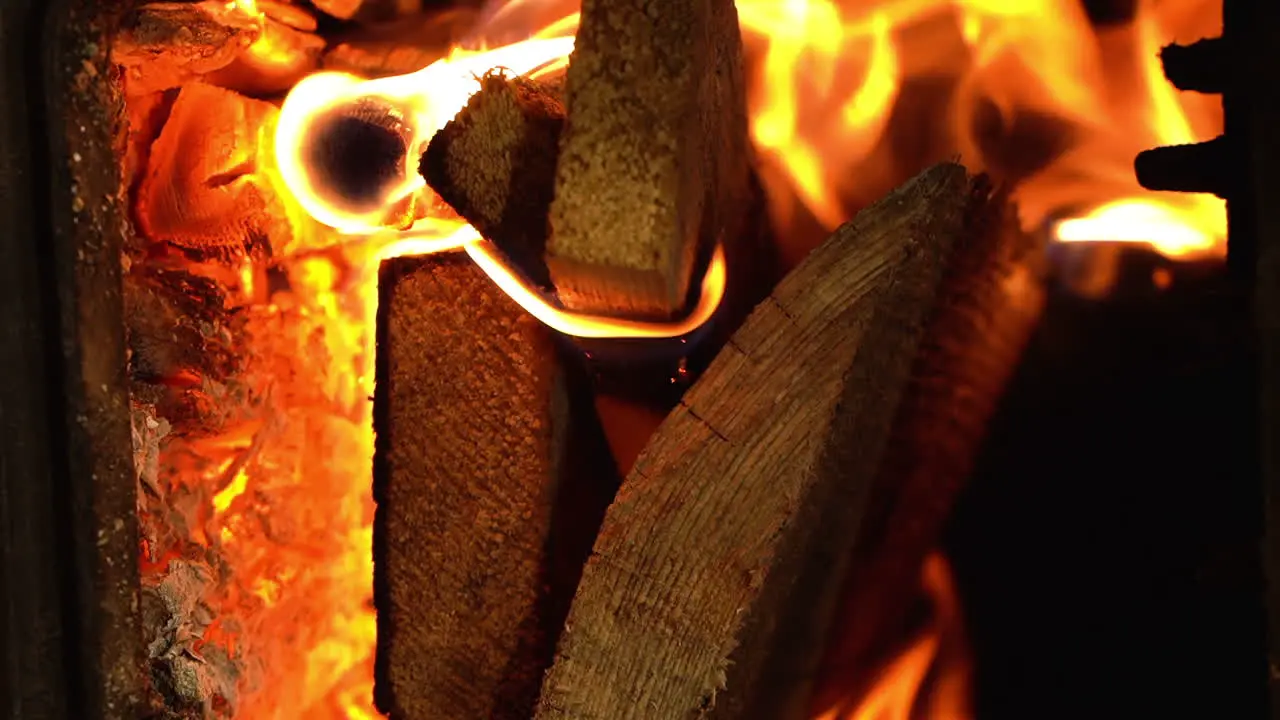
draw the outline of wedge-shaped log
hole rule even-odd
[[[844,226],[788,276],[744,324],[647,445],[607,514],[542,691],[537,717],[673,720],[709,713],[717,717],[790,717],[814,671],[849,556],[870,511],[886,497],[877,480],[895,427],[910,424],[909,414],[924,412],[940,434],[951,430],[928,400],[966,404],[963,386],[939,390],[932,383],[976,379],[972,391],[988,393],[1007,371],[1038,310],[1041,291],[1031,272],[1032,246],[1006,219],[1004,202],[957,164],[934,166]],[[941,362],[940,349],[974,359],[971,372],[912,378]],[[904,558],[914,579],[922,553]],[[988,345],[994,322],[1006,325]],[[914,494],[926,479],[912,476]],[[806,640],[801,645],[787,639],[793,632]],[[916,548],[915,536],[898,546]]]
[[[750,150],[748,145],[740,34],[733,0],[585,0],[566,80],[567,123],[561,141],[547,255],[551,276],[563,302],[572,309],[630,315],[670,316],[683,311],[696,262],[710,244],[734,237],[749,211]]]
[[[376,690],[378,706],[397,720],[446,718],[528,718],[600,518],[618,483],[589,399],[579,393],[573,369],[559,357],[553,333],[507,298],[464,254],[391,260],[383,265],[380,288],[378,374],[375,401],[375,592],[379,624]]]

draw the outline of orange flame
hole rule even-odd
[[[949,565],[941,555],[935,553],[926,558],[922,571],[922,589],[931,606],[931,613],[924,627],[875,676],[868,691],[860,698],[851,699],[852,703],[831,708],[816,715],[815,720],[967,720],[973,717],[971,694],[971,664],[960,611],[959,600]]]
[[[569,335],[654,337],[685,334],[713,313],[725,280],[722,252],[709,264],[697,308],[677,323],[641,323],[567,313],[525,283],[475,230],[451,217],[424,217],[403,233],[382,228],[383,209],[425,190],[412,164],[432,135],[464,105],[484,72],[496,66],[531,75],[563,66],[573,43],[578,7],[572,1],[514,0],[487,20],[493,33],[522,27],[527,40],[489,50],[458,50],[410,75],[372,80],[325,72],[299,82],[264,138],[259,170],[287,199],[295,235],[290,247],[273,248],[287,271],[290,292],[274,294],[251,268],[239,279],[254,328],[253,348],[263,386],[272,388],[256,419],[212,441],[175,441],[170,451],[200,459],[182,481],[207,488],[191,540],[219,548],[235,578],[217,610],[227,619],[208,634],[262,665],[244,685],[236,717],[258,720],[372,718],[372,657],[376,634],[371,602],[371,406],[377,266],[387,257],[463,250],[513,298],[547,325]],[[1204,139],[1221,130],[1221,120],[1209,103],[1176,95],[1161,76],[1154,52],[1160,43],[1196,30],[1212,34],[1214,3],[1188,3],[1193,9],[1141,1],[1135,23],[1095,32],[1073,0],[844,0],[738,0],[739,15],[753,73],[749,104],[751,133],[770,187],[770,206],[783,243],[795,258],[822,237],[802,238],[803,214],[829,229],[926,162],[957,154],[970,166],[1015,178],[1024,226],[1051,228],[1060,242],[1107,240],[1146,242],[1175,257],[1222,252],[1225,233],[1222,203],[1211,198],[1145,192],[1132,180],[1131,158],[1145,147]],[[311,185],[301,150],[309,120],[326,109],[358,97],[377,97],[400,111],[414,131],[401,182],[372,209],[338,208]],[[928,717],[941,720],[968,718],[964,664],[944,660],[959,620],[943,611],[954,596],[944,562],[928,564],[937,620],[884,668],[881,680],[850,710],[833,711],[823,719],[903,720],[920,711],[929,689]],[[1058,146],[1051,159],[1021,168],[1018,126],[1026,117],[1054,119]],[[939,106],[907,113],[902,108],[920,83],[945,79],[949,98]],[[1001,131],[1002,155],[976,127],[979,119]],[[240,11],[257,15],[255,0],[234,0]]]

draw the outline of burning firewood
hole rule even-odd
[[[741,225],[750,178],[741,41],[733,0],[670,0],[656,13],[653,3],[634,0],[585,0],[566,80],[567,121],[561,144],[547,252],[549,270],[563,302],[572,309],[630,315],[671,316],[683,311],[696,263],[718,239],[731,239]]]
[[[457,116],[434,136],[420,162],[420,172],[441,198],[485,236],[498,244],[533,281],[548,287],[551,283],[545,258],[554,181],[559,155],[559,140],[564,127],[563,76],[539,81],[491,74],[481,79],[481,88]],[[709,352],[719,347],[777,280],[776,252],[766,235],[765,205],[754,177],[748,172],[748,193],[736,198],[736,211],[715,234],[722,239],[729,272],[723,300],[709,332],[701,333],[701,342],[685,347],[678,366],[665,369],[657,366],[673,362],[668,355],[645,364],[640,374],[654,382],[637,381],[637,358],[626,358],[627,377],[613,383],[613,367],[597,366],[601,389],[627,389],[625,395],[656,401],[664,415],[685,385],[670,382],[672,374],[697,373],[709,359]],[[614,288],[614,298],[631,297],[626,303],[644,303],[633,287]],[[607,250],[617,237],[609,234],[595,239]],[[602,360],[619,352],[590,353],[606,366],[617,362]],[[649,193],[662,193],[657,185]],[[556,287],[565,298],[564,288]]]
[[[201,76],[229,65],[258,38],[261,28],[257,18],[238,9],[234,3],[210,0],[196,3],[155,3],[144,5],[129,14],[116,38],[111,59],[125,68],[123,86],[127,95],[143,95],[180,86]]]
[[[650,441],[607,514],[543,687],[538,718],[683,718],[710,711],[718,717],[788,717],[803,713],[807,679],[814,675],[839,586],[852,555],[859,582],[885,581],[866,590],[882,599],[858,620],[873,625],[901,610],[903,576],[911,585],[970,461],[983,425],[1040,308],[1041,292],[1033,271],[1038,247],[1012,225],[1004,200],[956,164],[943,164],[924,173],[841,228],[792,272],[751,316]]]
[[[571,366],[560,359],[553,333],[509,299],[463,255],[388,261],[382,270],[375,424],[378,444],[375,466],[375,592],[379,623],[376,693],[379,706],[394,717],[528,718],[598,523],[618,481],[588,397],[582,397]]]
[[[147,238],[194,250],[240,252],[268,238],[278,241],[289,236],[288,223],[278,198],[265,179],[257,175],[260,132],[275,118],[275,106],[209,85],[193,83],[181,88],[162,131],[150,150],[148,170],[138,187],[135,212],[140,230]]]
[[[327,50],[322,60],[325,69],[347,72],[365,77],[380,77],[414,72],[445,56],[451,48],[463,41],[475,25],[477,13],[471,8],[451,5],[399,17],[395,20],[356,27],[342,35],[340,39]]]
[[[437,193],[486,237],[494,239],[538,283],[547,287],[551,282],[542,258],[547,242],[547,210],[552,200],[558,145],[564,119],[563,106],[550,88],[523,78],[508,79],[493,72],[482,79],[480,92],[473,96],[466,107],[433,138],[421,160],[420,172]]]
[[[326,44],[324,38],[296,26],[315,28],[315,19],[299,8],[284,5],[293,11],[286,13],[274,8],[273,15],[263,15],[260,35],[255,42],[236,55],[234,61],[206,76],[206,82],[257,97],[263,97],[286,91],[308,74],[316,69]],[[275,19],[282,16],[287,22]]]
[[[313,4],[321,11],[333,17],[341,19],[350,19],[360,10],[363,0],[314,0]]]

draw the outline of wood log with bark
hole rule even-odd
[[[377,387],[375,397],[375,596],[379,623],[375,697],[381,710],[402,719],[453,717],[528,718],[600,518],[617,485],[616,473],[576,367],[562,358],[553,333],[521,309],[462,254],[390,260],[383,267],[380,290]]]
[[[1035,275],[1039,246],[1018,231],[1003,197],[958,165],[945,163],[922,174],[848,223],[796,268],[753,313],[651,439],[610,507],[583,576],[539,702],[537,718],[683,719],[700,713],[725,718],[802,716],[847,567],[865,588],[874,601],[841,606],[871,628],[901,611],[904,572],[913,582],[966,471],[987,416],[1040,309],[1041,291]]]

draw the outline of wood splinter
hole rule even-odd
[[[1039,247],[1018,231],[1002,198],[955,163],[928,170],[836,231],[761,303],[653,437],[610,506],[583,576],[538,705],[537,719],[683,720],[690,717],[749,718],[808,717],[806,701],[847,567],[863,568],[865,578],[884,578],[890,603],[900,597],[898,575],[875,561],[891,555],[913,579],[965,474],[983,425],[1040,309],[1042,294],[1035,273]],[[874,515],[887,509],[899,525],[887,532]],[[902,608],[882,604],[867,607],[887,618]]]

